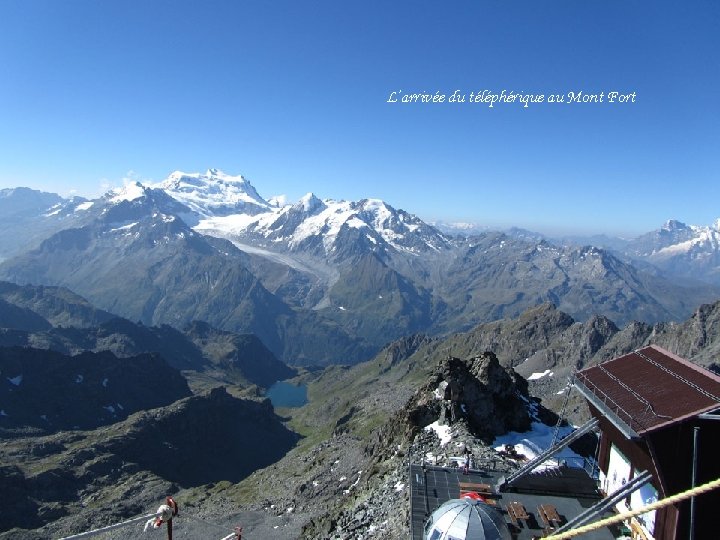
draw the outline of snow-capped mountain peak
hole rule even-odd
[[[243,244],[273,251],[307,252],[322,257],[330,256],[343,258],[348,255],[367,250],[385,252],[389,250],[401,251],[416,254],[429,251],[437,252],[447,246],[447,240],[441,233],[418,218],[401,210],[397,210],[380,199],[365,199],[355,202],[342,200],[320,199],[309,192],[294,204],[281,207],[272,206],[253,215],[246,213],[208,216],[201,220],[196,229],[204,233],[237,240]]]
[[[146,195],[147,188],[137,181],[128,182],[121,187],[111,189],[105,196],[105,197],[109,203],[114,204],[124,201],[133,201]]]
[[[661,226],[662,230],[671,231],[681,230],[687,228],[687,225],[684,223],[674,219],[669,219]]]
[[[323,202],[312,193],[310,192],[303,196],[294,206],[298,209],[302,208],[305,213],[312,213],[319,209],[325,208],[326,206]]]
[[[223,216],[242,213],[253,215],[270,210],[274,206],[259,195],[253,185],[241,175],[234,176],[212,167],[204,173],[187,173],[180,171],[175,171],[164,181],[153,186],[162,190],[178,201],[184,204],[202,216]]]
[[[711,283],[718,282],[720,263],[720,218],[710,225],[688,225],[676,220],[668,220],[660,229],[641,236],[630,242],[625,250],[627,254],[634,258],[640,258],[657,266],[664,271],[677,275],[706,281]]]

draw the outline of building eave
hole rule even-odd
[[[625,437],[631,440],[637,440],[641,438],[639,434],[625,422],[619,418],[615,412],[594,393],[581,382],[576,379],[574,383],[579,392],[584,396],[586,400],[602,413]]]

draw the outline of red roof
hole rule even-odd
[[[595,404],[601,403],[606,413],[610,412],[640,435],[720,407],[720,377],[661,348],[654,345],[585,369],[577,373],[577,381],[584,387],[580,390]]]

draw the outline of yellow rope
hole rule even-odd
[[[655,502],[634,510],[622,513],[560,534],[548,536],[547,539],[558,540],[562,540],[575,537],[609,525],[621,522],[632,517],[652,511],[687,499],[699,494],[707,492],[720,487],[720,478],[713,481]]]

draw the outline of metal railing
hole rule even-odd
[[[626,411],[615,401],[600,388],[583,373],[578,373],[575,378],[580,382],[598,398],[607,407],[613,412],[632,429],[636,431],[648,429],[646,428],[648,427],[638,420],[632,415]]]

